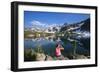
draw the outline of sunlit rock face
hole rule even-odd
[[[89,18],[85,20],[80,22],[68,25],[63,24],[65,25],[63,26],[62,26],[60,31],[63,32],[61,31],[71,32],[72,34],[72,36],[71,37],[79,39],[82,38],[90,38],[90,18]]]

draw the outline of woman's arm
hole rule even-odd
[[[62,47],[59,49],[64,50],[64,48]]]

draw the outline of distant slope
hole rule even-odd
[[[64,23],[64,26],[63,24],[60,30],[61,32],[64,31],[71,29],[69,28],[73,28],[73,29],[77,27],[80,27],[77,29],[80,29],[80,31],[86,31],[90,32],[90,18],[87,19],[83,21],[71,24]],[[81,23],[82,25],[80,28]]]
[[[86,31],[90,32],[90,18],[86,19],[88,20],[85,20],[83,25],[82,25],[80,30],[82,31]]]

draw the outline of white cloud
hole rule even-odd
[[[30,23],[34,26],[45,26],[47,24],[37,21],[38,20],[34,20]]]
[[[48,24],[35,20],[34,19],[31,23],[33,28],[41,30],[44,30],[48,28]]]
[[[59,26],[63,24],[60,24],[52,23],[54,24],[48,24],[35,20],[34,20],[31,22],[32,26],[32,27],[42,29],[46,29],[54,27],[58,27]]]

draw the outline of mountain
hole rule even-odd
[[[86,20],[75,23],[71,24],[64,23],[62,26],[60,30],[61,32],[64,31],[74,31],[78,30],[82,31],[86,31],[90,32],[90,18],[86,19]]]
[[[45,25],[46,26],[38,25],[35,23],[34,22],[34,26],[27,28],[25,28],[25,31],[35,31],[44,32],[48,32],[52,33],[59,32],[72,31],[80,30],[81,31],[86,31],[90,32],[90,18],[87,19],[76,23],[71,24],[65,23],[62,25],[55,24],[51,24],[47,26]]]
[[[80,30],[82,31],[86,31],[90,32],[90,18],[86,19],[88,20],[85,20],[83,25],[82,25]]]
[[[27,31],[32,31],[43,32],[52,33],[59,32],[59,31],[61,27],[60,26],[56,24],[57,25],[49,25],[48,27],[42,26],[35,26],[29,27],[25,28],[27,27],[24,28],[26,32]]]

